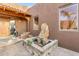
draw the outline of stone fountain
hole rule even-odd
[[[41,27],[41,31],[39,35],[37,36],[39,37],[34,37],[28,38],[24,40],[24,45],[28,51],[30,54],[31,52],[31,55],[37,56],[50,55],[51,51],[53,51],[58,45],[58,40],[54,39],[55,40],[48,39],[49,35],[49,29],[47,24],[45,23],[43,23]]]

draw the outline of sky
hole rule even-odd
[[[23,6],[27,6],[30,7],[34,5],[34,3],[17,3]]]

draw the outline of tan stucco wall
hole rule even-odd
[[[61,46],[65,48],[72,49],[70,50],[78,51],[79,53],[79,32],[75,32],[71,31],[72,32],[64,31],[59,31],[59,22],[58,24],[59,18],[59,7],[65,4],[57,4],[49,3],[51,4],[45,3],[41,4],[37,4],[33,6],[33,7],[28,10],[32,16],[36,16],[36,14],[39,18],[39,25],[40,25],[44,22],[48,24],[49,25],[50,33],[50,37],[51,39],[55,38],[58,39],[59,43],[59,46]],[[30,31],[34,31],[32,29],[32,23],[31,21]],[[34,32],[34,34],[35,34],[35,33]]]
[[[26,27],[27,23],[26,20],[18,20],[20,19],[16,20],[16,29],[20,35],[21,34],[24,32],[26,32],[27,26]]]
[[[12,19],[16,21],[16,30],[18,31],[19,34],[22,34],[22,33],[27,31],[27,21],[25,19],[18,19],[18,18]],[[5,27],[4,31],[5,33],[3,35],[2,34],[0,36],[3,36],[4,35],[4,36],[7,36],[10,35],[10,30],[9,30],[9,21],[11,20],[7,18],[0,18],[0,21],[4,22],[4,21],[8,23],[8,25]],[[7,29],[8,29],[8,30]],[[6,31],[6,32],[5,31]]]

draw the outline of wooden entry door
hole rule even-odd
[[[9,22],[7,21],[0,21],[0,37],[4,37],[9,35],[10,33],[9,26]]]

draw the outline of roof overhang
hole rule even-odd
[[[8,3],[3,3],[5,4],[1,3],[0,4],[0,14],[8,16],[19,17],[23,18],[27,17],[31,17],[31,15],[29,15],[29,13],[27,11],[28,8],[26,7],[20,6],[16,4]]]

